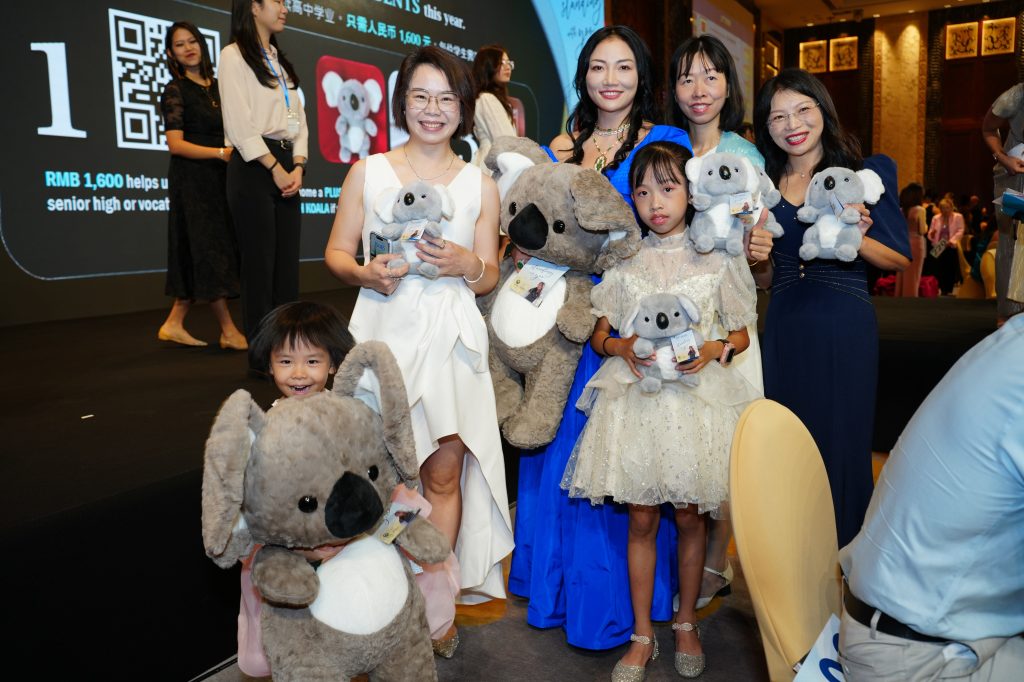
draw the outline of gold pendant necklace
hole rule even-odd
[[[408,156],[405,145],[403,145],[402,150],[408,165],[418,179],[425,182],[433,181],[443,176],[449,172],[454,162],[456,155],[452,152],[450,161],[447,167],[439,174],[430,178],[422,178],[416,170]]]
[[[619,133],[607,149],[602,149],[598,143],[596,138],[592,136],[591,139],[599,155],[595,161],[594,165],[594,169],[600,172],[609,164],[608,155],[617,144],[621,144],[622,140],[621,132],[629,126],[621,127]]]

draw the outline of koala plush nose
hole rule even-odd
[[[720,177],[724,180],[729,180],[731,177],[731,172],[727,165],[722,165],[719,169],[719,173]]]
[[[659,329],[665,330],[669,325],[669,321],[668,316],[664,313],[658,313],[656,317],[656,323]]]
[[[358,98],[355,94],[351,94],[349,100],[349,104],[353,110],[358,110],[360,103]]]
[[[521,248],[527,250],[536,250],[542,248],[546,243],[548,232],[547,220],[538,208],[531,203],[519,210],[514,218],[509,224],[507,232],[512,241]]]
[[[412,192],[408,192],[404,195],[403,199],[405,206],[409,206],[413,204],[415,200],[415,196]]]
[[[337,538],[349,538],[371,529],[383,513],[383,504],[374,486],[363,477],[347,472],[334,485],[325,507],[325,520],[328,530]]]
[[[831,176],[827,176],[824,180],[824,185],[825,189],[830,191],[834,189],[836,184],[835,179]]]

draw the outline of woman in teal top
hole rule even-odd
[[[753,144],[734,132],[743,122],[744,104],[735,64],[726,46],[716,36],[702,35],[688,38],[677,48],[671,60],[669,88],[674,95],[669,106],[669,119],[675,125],[688,131],[694,155],[698,158],[713,153],[732,153],[746,157],[757,167],[764,169],[764,159]],[[727,556],[731,530],[729,522],[709,519],[704,575],[697,609],[705,607],[717,593],[727,594],[733,575]],[[750,348],[735,360],[734,366],[759,392],[763,393],[760,346],[755,324],[749,330]],[[748,262],[754,268],[768,258],[772,243],[770,235],[761,229],[754,229],[748,251]]]

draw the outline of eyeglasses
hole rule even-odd
[[[788,113],[778,113],[770,115],[768,119],[768,127],[771,129],[779,129],[786,125],[793,115],[800,121],[807,124],[813,118],[815,109],[819,107],[817,102],[801,104],[794,112]]]
[[[515,69],[515,64],[514,60],[508,59],[502,59],[501,61],[501,65],[503,66],[507,66],[511,69]]]
[[[419,89],[410,89],[406,95],[406,104],[408,109],[414,111],[420,111],[426,109],[429,105],[431,100],[436,101],[439,110],[447,112],[451,112],[455,111],[459,108],[460,100],[456,93],[452,92],[441,92],[436,95],[432,95],[425,90]]]

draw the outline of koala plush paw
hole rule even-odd
[[[764,229],[775,238],[781,238],[784,234],[784,230],[772,214],[769,213],[769,217],[764,224],[762,229]]]
[[[640,381],[640,390],[646,394],[654,394],[660,392],[662,385],[661,380],[655,377],[647,376]]]
[[[689,387],[697,387],[700,383],[700,379],[698,375],[692,374],[683,374],[680,378],[680,383]]]
[[[439,274],[439,268],[433,264],[424,262],[419,264],[417,271],[417,274],[432,280],[437,278]]]
[[[819,212],[815,207],[809,206],[804,206],[797,210],[797,219],[806,223],[813,223],[818,218]]]
[[[711,205],[713,200],[710,195],[694,193],[691,197],[691,203],[696,211],[701,211],[707,210]]]
[[[713,237],[706,234],[702,234],[694,240],[694,248],[700,253],[709,253],[714,249],[715,241]]]
[[[390,261],[385,265],[389,269],[397,269],[407,264],[407,261],[403,258],[398,258]]]
[[[846,262],[852,262],[857,256],[857,249],[850,245],[841,245],[836,247],[835,252],[836,259]]]
[[[640,358],[648,358],[655,354],[654,344],[649,339],[639,338],[634,342],[633,351],[636,356]]]
[[[842,212],[839,217],[841,221],[847,224],[854,225],[860,222],[861,218],[861,213],[856,208],[850,207],[846,207]]]
[[[726,240],[726,250],[729,255],[734,256],[740,255],[743,251],[743,243],[741,239],[736,238]]]
[[[812,260],[818,257],[820,250],[815,244],[805,243],[800,247],[799,252],[800,258],[806,261]]]

